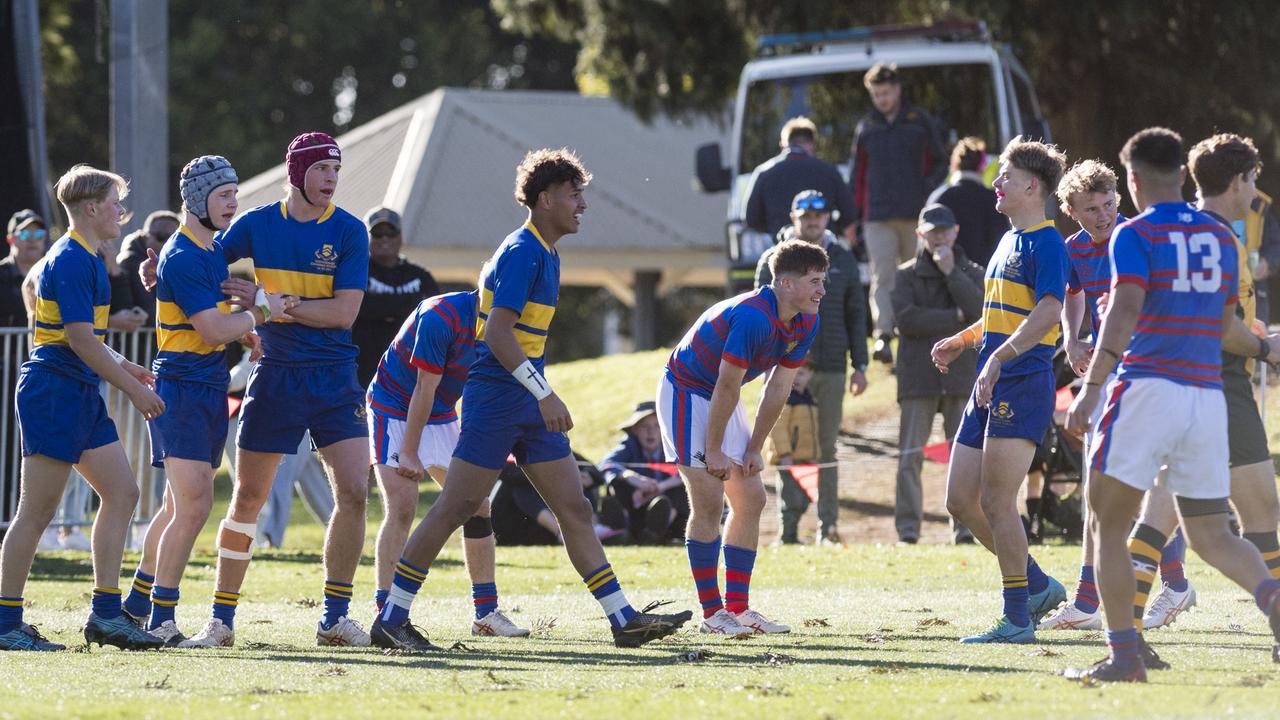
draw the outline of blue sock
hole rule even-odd
[[[709,542],[702,542],[691,539],[685,541],[686,549],[704,619],[710,617],[724,607],[718,584],[718,573],[721,543],[721,539],[718,537]]]
[[[473,601],[475,610],[475,616],[478,621],[498,608],[498,596],[495,582],[472,584]]]
[[[383,609],[387,601],[390,591],[389,589],[378,588],[375,592],[374,598],[376,607],[379,612]]]
[[[725,607],[730,613],[739,614],[746,611],[749,606],[749,589],[754,563],[757,555],[756,551],[736,546],[725,544],[723,548],[725,561]]]
[[[324,606],[325,610],[321,625],[326,629],[330,628],[341,618],[348,614],[349,605],[353,595],[353,584],[330,580],[326,580],[324,587]]]
[[[625,626],[637,613],[627,600],[614,573],[610,564],[606,564],[584,576],[583,581],[604,610],[612,627],[617,628]]]
[[[1189,587],[1183,569],[1183,563],[1186,552],[1186,543],[1180,526],[1162,549],[1159,565],[1161,582],[1173,590],[1184,593]]]
[[[216,590],[214,596],[212,611],[212,618],[221,620],[228,629],[234,630],[234,621],[240,593],[220,590]]]
[[[1269,616],[1271,611],[1271,606],[1278,596],[1280,596],[1280,580],[1272,579],[1267,579],[1260,583],[1254,592],[1255,600],[1262,612]]]
[[[179,591],[177,587],[169,588],[156,585],[152,590],[152,608],[147,629],[155,629],[167,621],[173,621],[175,617],[176,606],[179,601]]]
[[[0,597],[0,634],[3,634],[19,627],[23,621],[24,601],[22,597]]]
[[[1013,624],[1023,627],[1030,625],[1028,580],[1026,576],[1002,576],[1004,615]]]
[[[387,600],[380,615],[381,620],[385,625],[399,626],[408,620],[412,603],[428,573],[427,569],[414,566],[402,557],[396,564],[392,583]]]
[[[122,615],[121,590],[117,588],[111,588],[95,587],[92,596],[92,611],[98,617],[105,620],[113,619]]]
[[[1048,577],[1040,568],[1032,556],[1028,555],[1027,559],[1026,576],[1029,594],[1038,594],[1045,591],[1048,586]]]
[[[143,618],[147,617],[151,611],[151,594],[153,589],[154,575],[148,575],[139,568],[135,572],[130,591],[124,603],[124,607],[132,616]]]
[[[1125,630],[1115,631],[1108,629],[1106,633],[1107,642],[1114,663],[1121,666],[1129,666],[1139,662],[1139,634],[1135,627]]]
[[[1082,565],[1074,602],[1075,607],[1083,612],[1093,613],[1098,611],[1100,601],[1096,584],[1093,565]]]

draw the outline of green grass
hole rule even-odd
[[[944,546],[815,548],[765,548],[759,557],[753,604],[798,626],[791,636],[734,641],[708,638],[690,630],[635,652],[612,647],[599,611],[558,548],[500,549],[498,578],[503,604],[521,624],[555,623],[543,636],[528,640],[473,639],[468,635],[469,591],[456,543],[435,563],[413,615],[442,646],[461,639],[468,648],[426,657],[390,657],[369,649],[319,649],[312,644],[322,573],[314,553],[260,553],[248,577],[238,619],[238,648],[225,650],[124,653],[112,649],[42,655],[0,653],[0,717],[210,717],[440,715],[447,717],[688,717],[695,713],[729,717],[985,718],[990,717],[1273,717],[1280,674],[1269,659],[1270,638],[1248,595],[1209,572],[1195,574],[1202,606],[1169,629],[1150,632],[1151,641],[1176,669],[1152,674],[1149,686],[1081,687],[1053,675],[1059,668],[1095,661],[1104,651],[1099,637],[1078,633],[1042,633],[1039,646],[963,646],[955,639],[980,628],[998,611],[994,561],[978,548]],[[39,558],[28,593],[28,618],[57,640],[77,645],[92,576],[83,554],[57,553]],[[696,606],[682,549],[674,548],[614,548],[610,555],[633,602],[673,598],[678,609]],[[178,622],[193,632],[206,615],[215,559],[203,542],[184,582]],[[1077,549],[1058,546],[1040,551],[1042,564],[1066,574],[1075,566]],[[358,617],[370,617],[371,568],[366,561],[356,578]],[[703,662],[681,662],[678,655],[698,649],[711,651]]]

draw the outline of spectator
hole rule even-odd
[[[812,353],[806,359],[805,365],[798,369],[792,384],[792,389],[785,406],[766,443],[764,450],[766,462],[778,466],[777,492],[781,517],[779,542],[783,544],[798,544],[798,523],[810,503],[808,495],[788,468],[793,465],[813,463],[819,460],[818,436],[819,424],[818,406],[808,388],[814,369]]]
[[[501,545],[532,545],[563,544],[562,536],[554,515],[523,471],[516,464],[509,462],[500,473],[491,505],[491,514],[496,542]],[[604,477],[598,469],[578,453],[574,452],[584,496],[591,505],[596,536],[604,543],[613,544],[626,538],[625,516],[614,498],[605,498],[608,502],[602,505],[600,490],[605,486]]]
[[[922,448],[928,440],[936,414],[942,413],[945,438],[953,439],[976,378],[976,353],[966,352],[952,363],[946,375],[939,373],[930,356],[934,343],[958,332],[980,318],[982,312],[984,273],[955,242],[960,229],[950,208],[935,203],[922,209],[917,230],[923,245],[916,257],[898,271],[892,297],[898,331],[901,337],[897,361],[898,399],[901,408],[899,442],[900,453],[896,487],[895,524],[901,542],[912,544],[918,542],[923,518],[922,493],[920,475],[923,462]],[[966,541],[967,531],[957,527],[957,541]]]
[[[654,467],[665,465],[655,401],[638,403],[633,413],[619,428],[626,435],[605,458],[600,465],[610,493],[627,513],[632,540],[644,544],[662,544],[673,538],[683,538],[689,511],[688,496],[682,481],[676,472]]]
[[[367,387],[376,372],[379,359],[394,338],[401,325],[421,300],[439,294],[441,290],[430,272],[402,256],[402,222],[399,213],[387,207],[377,207],[365,215],[365,222],[370,234],[370,260],[368,286],[352,330],[353,342],[360,348],[357,363],[358,379],[362,387]]]
[[[154,290],[147,289],[138,272],[142,262],[147,260],[149,250],[158,255],[164,245],[177,231],[181,221],[177,214],[166,210],[151,212],[145,220],[143,228],[127,236],[122,244],[122,248],[115,261],[128,281],[128,304],[122,307],[138,306],[148,314],[143,323],[149,325],[155,321],[156,299]],[[113,313],[117,302],[114,296],[115,286],[113,283]]]
[[[750,189],[748,193],[744,220],[749,228],[774,236],[788,224],[792,199],[802,190],[815,189],[824,194],[840,213],[834,226],[837,232],[849,226],[855,213],[853,199],[843,178],[835,166],[816,158],[817,127],[808,118],[801,116],[787,121],[780,133],[781,153],[757,167],[753,173]]]
[[[8,253],[0,262],[0,327],[27,328],[29,323],[22,295],[22,284],[26,275],[44,254],[48,246],[48,231],[42,218],[31,210],[23,210],[13,214],[7,224]],[[14,402],[17,380],[17,370],[26,358],[26,339],[22,334],[0,337],[0,349],[4,353],[2,361],[9,370],[3,392],[5,403],[4,410],[8,415],[7,423],[2,423],[4,435],[0,442],[3,454],[0,458],[0,521],[9,521],[15,508],[10,506],[11,496],[16,497],[12,490],[18,481],[20,451]]]
[[[816,369],[808,385],[818,402],[820,460],[824,465],[820,472],[818,499],[818,512],[821,541],[839,544],[838,517],[838,469],[835,465],[835,448],[840,428],[848,363],[852,364],[853,372],[848,378],[848,391],[856,397],[866,390],[867,349],[864,293],[856,261],[851,253],[826,227],[831,214],[825,195],[812,189],[797,194],[792,203],[792,224],[779,233],[779,240],[796,239],[824,247],[829,259],[825,295],[818,306],[819,329],[810,351]],[[756,287],[771,283],[769,260],[774,251],[771,247],[760,259],[756,272]],[[800,517],[808,503],[797,510],[786,505],[788,498],[780,496],[779,511],[784,522],[788,516]]]
[[[964,250],[970,260],[984,268],[994,251],[996,244],[1009,227],[1009,221],[995,209],[996,195],[983,178],[982,169],[986,160],[985,143],[981,138],[965,137],[958,142],[951,155],[950,166],[953,176],[953,183],[936,188],[927,200],[929,204],[941,204],[949,207],[957,219],[959,231],[955,244]]]
[[[1257,315],[1259,320],[1267,324],[1271,315],[1270,287],[1274,282],[1273,268],[1280,267],[1280,224],[1272,211],[1272,198],[1259,190],[1250,206],[1250,210],[1243,222],[1233,222],[1233,229],[1239,238],[1243,238],[1251,260],[1257,252],[1254,269]]]
[[[898,265],[910,259],[916,252],[915,218],[932,189],[941,183],[946,171],[945,154],[936,121],[925,112],[902,101],[902,88],[895,64],[877,63],[863,77],[874,107],[857,125],[850,161],[854,200],[862,225],[862,234],[870,264],[872,312],[877,339],[873,358],[888,364],[893,361],[889,343],[894,330],[893,308],[890,297]]]

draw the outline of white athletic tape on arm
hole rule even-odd
[[[115,362],[122,365],[125,362],[126,358],[109,345],[104,343],[104,346]]]
[[[530,361],[526,360],[512,372],[513,376],[539,401],[552,394],[552,390],[543,376],[535,369]]]
[[[220,531],[227,530],[247,536],[250,540],[249,550],[245,551],[239,551],[226,548],[219,543],[219,556],[230,559],[247,561],[251,560],[256,538],[257,528],[256,524],[243,523],[225,518],[220,524]]]
[[[264,318],[264,322],[270,321],[272,316],[265,289],[262,287],[258,287],[254,302],[257,307],[262,313]]]

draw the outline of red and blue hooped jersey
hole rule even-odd
[[[709,308],[690,329],[672,353],[666,366],[667,375],[677,388],[710,400],[717,381],[721,360],[745,369],[744,384],[779,365],[790,368],[801,366],[817,332],[819,322],[816,314],[798,313],[787,324],[778,317],[778,303],[772,287],[766,285],[753,292],[745,293],[722,301]]]
[[[1237,303],[1238,243],[1230,231],[1211,216],[1186,203],[1158,203],[1117,228],[1110,244],[1113,284],[1134,283],[1147,291],[1135,331],[1121,360],[1117,376],[1123,380],[1152,376],[1195,387],[1221,388],[1221,339],[1224,306]]]
[[[375,376],[368,389],[368,401],[373,411],[398,419],[405,419],[419,370],[442,376],[436,390],[428,425],[450,423],[457,418],[456,407],[475,355],[476,291],[443,294],[423,300],[405,321],[396,337],[381,358]]]
[[[1067,292],[1073,295],[1083,292],[1085,298],[1087,318],[1091,324],[1091,331],[1095,342],[1099,335],[1101,319],[1097,309],[1097,303],[1101,296],[1110,291],[1111,279],[1111,267],[1109,253],[1109,237],[1097,243],[1088,231],[1082,229],[1067,239],[1066,244],[1071,266],[1067,281]],[[1125,216],[1117,215],[1115,222],[1115,227],[1126,221]]]

